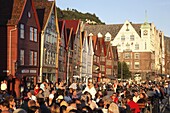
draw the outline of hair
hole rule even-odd
[[[63,104],[60,108],[60,113],[64,113],[65,110],[66,112],[67,107],[64,105]]]
[[[14,99],[15,98],[11,95],[7,97],[4,99],[8,101],[13,101]]]
[[[36,102],[33,100],[29,100],[28,102],[28,106],[31,107],[32,106],[36,106]]]
[[[9,108],[9,101],[5,100],[4,100],[1,105],[3,106],[7,106],[5,107]]]
[[[54,104],[53,104],[50,109],[51,113],[61,113],[60,107],[58,105]]]

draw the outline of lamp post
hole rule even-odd
[[[123,81],[123,62],[121,62],[121,81]]]

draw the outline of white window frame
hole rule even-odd
[[[33,59],[34,51],[30,51],[29,56],[29,65],[33,65]]]
[[[24,53],[25,53],[23,49],[21,49],[20,52],[20,65],[24,65],[24,55],[25,57]]]
[[[38,33],[36,28],[34,28],[33,32],[34,30],[34,36],[33,34],[34,38],[34,41],[37,42],[38,37]]]
[[[34,28],[32,27],[30,27],[30,41],[33,41],[34,39]]]
[[[25,32],[24,26],[25,28],[24,24],[20,24],[20,38],[23,39],[25,38],[25,33],[24,30]]]
[[[131,54],[129,53],[124,53],[124,58],[127,59],[131,59]]]
[[[35,58],[33,60],[34,66],[37,66],[37,62],[38,54],[37,52],[34,52],[33,58]]]
[[[134,62],[134,69],[140,69],[140,62]]]
[[[140,54],[139,53],[135,53],[134,56],[135,59],[140,59]]]

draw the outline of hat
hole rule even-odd
[[[64,99],[62,95],[59,95],[57,99],[55,100],[59,100],[60,98],[60,100]]]

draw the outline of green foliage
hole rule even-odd
[[[123,77],[122,75],[123,79],[127,79],[131,78],[131,71],[130,73],[129,68],[127,64],[125,63],[127,62],[118,62],[118,78],[121,78],[121,70],[123,73]],[[122,71],[121,69],[122,67]]]
[[[97,22],[95,23],[98,24],[106,24],[102,22],[101,21],[95,14],[85,13],[80,12],[75,9],[71,9],[67,8],[67,10],[62,10],[59,8],[57,8],[57,14],[59,19],[74,20],[75,19],[76,20],[80,19],[82,21],[86,22],[86,19],[93,21]]]

